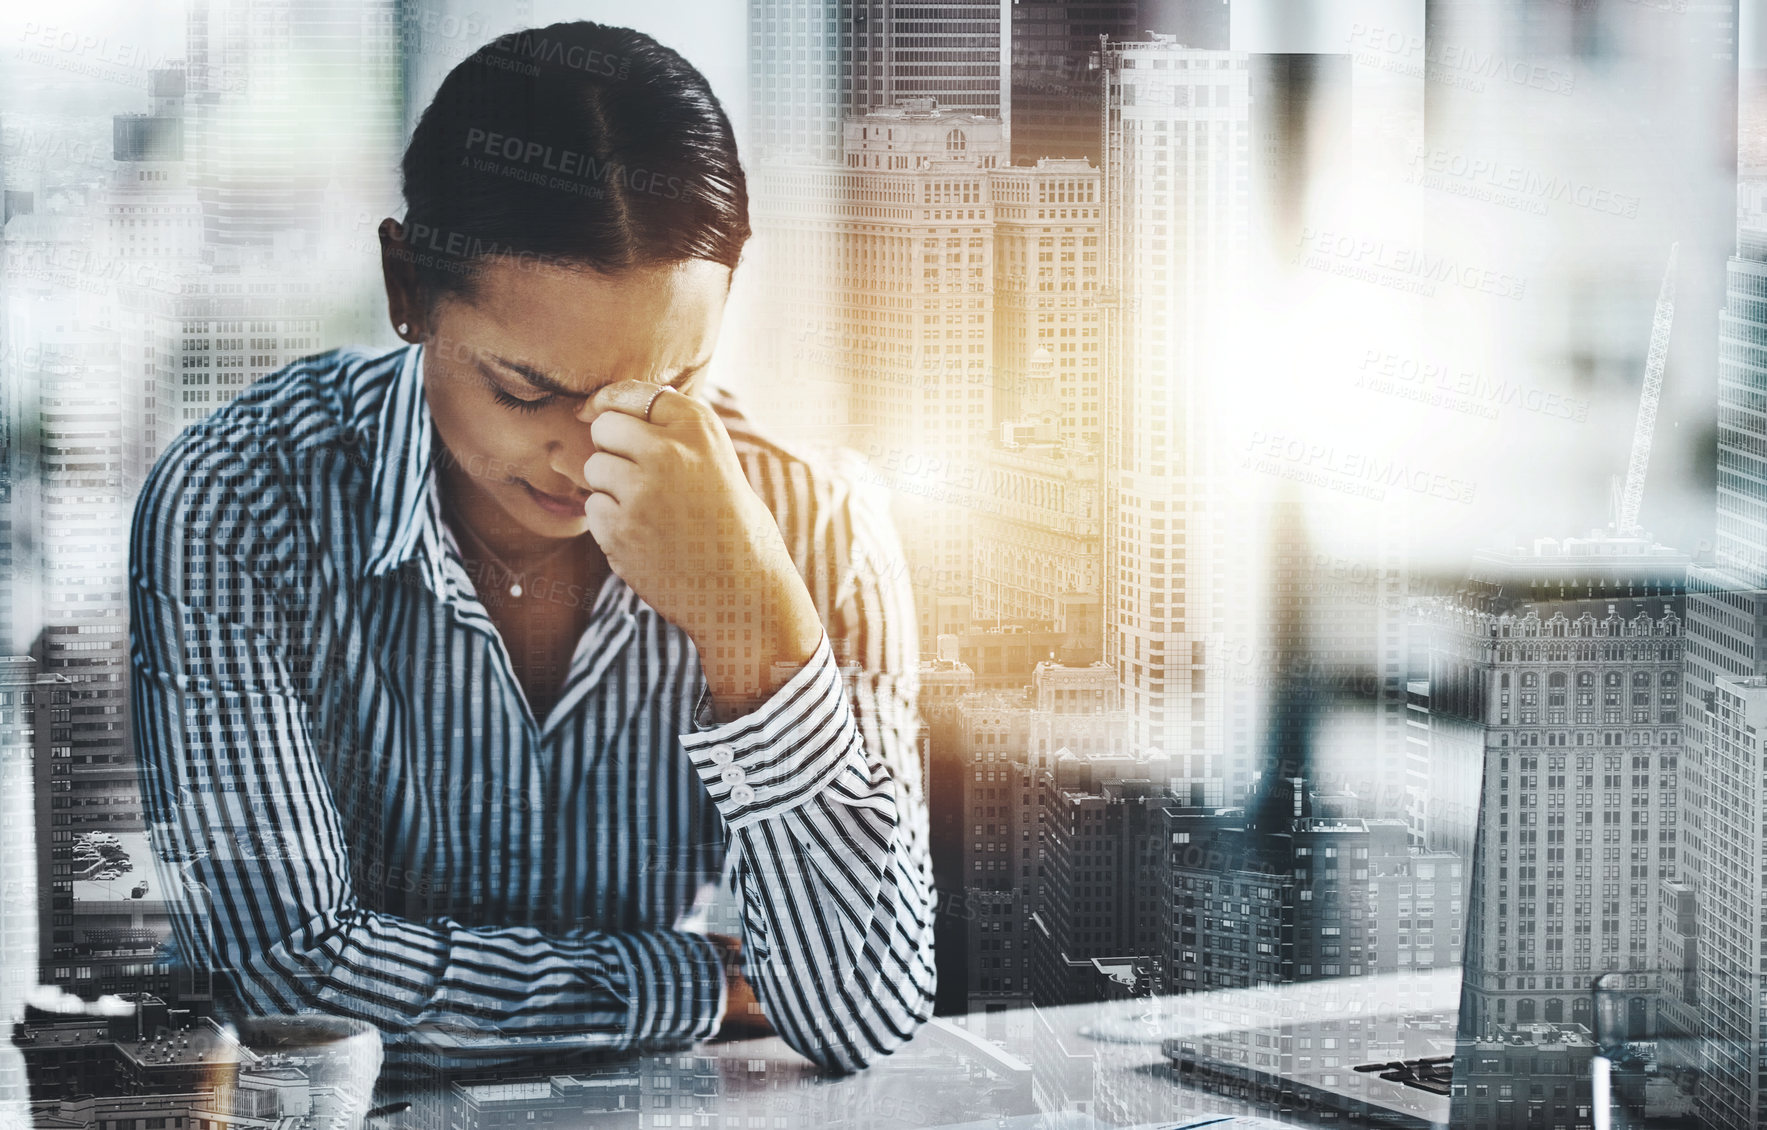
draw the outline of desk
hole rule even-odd
[[[1445,970],[1423,975],[1353,979],[1054,1008],[1024,1008],[958,1018],[934,1018],[901,1050],[853,1076],[824,1076],[776,1037],[695,1045],[684,1051],[648,1054],[553,1077],[504,1078],[495,1083],[464,1083],[444,1079],[389,1095],[411,1101],[411,1109],[377,1120],[382,1130],[560,1130],[581,1126],[802,1130],[838,1127],[871,1130],[952,1126],[1048,1112],[1072,1112],[1071,1125],[1116,1127],[1185,1121],[1213,1114],[1262,1113],[1243,1102],[1176,1083],[1159,1042],[1177,1028],[1195,1037],[1304,1020],[1431,1010],[1452,1012],[1458,1005],[1459,971]]]

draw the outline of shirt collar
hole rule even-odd
[[[366,571],[372,577],[392,571],[415,555],[433,492],[431,460],[433,447],[431,416],[423,390],[421,344],[406,346],[405,356],[394,373],[379,408],[377,434],[379,438],[373,470],[372,496],[375,518],[375,532]]]

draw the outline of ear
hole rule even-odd
[[[395,329],[402,325],[408,328],[398,335],[408,341],[420,341],[427,333],[421,319],[422,307],[411,248],[406,231],[399,222],[389,217],[382,221],[378,229],[384,280],[390,317]]]

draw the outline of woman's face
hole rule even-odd
[[[701,259],[632,269],[613,274],[496,259],[485,266],[471,299],[444,296],[434,304],[422,326],[424,387],[438,436],[459,466],[453,477],[473,498],[458,500],[467,514],[494,515],[487,501],[532,535],[570,539],[586,532],[584,464],[592,452],[588,399],[603,385],[630,378],[670,386],[692,394],[702,387],[717,336],[732,272],[725,266]]]

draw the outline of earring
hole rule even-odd
[[[397,328],[398,334],[402,337],[406,336],[409,331],[409,324],[405,322],[400,322]]]

